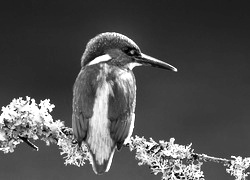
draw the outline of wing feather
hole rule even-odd
[[[117,72],[120,74],[112,74],[114,75],[113,79],[111,76],[112,83],[110,83],[114,85],[112,87],[113,93],[111,97],[110,95],[109,102],[109,111],[108,115],[111,123],[110,128],[110,130],[111,138],[116,142],[118,150],[120,149],[123,144],[125,140],[130,134],[131,129],[134,125],[134,115],[136,96],[136,92],[135,79],[133,74],[132,71],[123,71],[121,72]]]
[[[86,139],[89,119],[92,117],[93,113],[93,108],[95,97],[97,86],[96,78],[99,71],[93,66],[94,67],[90,67],[82,69],[79,74],[75,82],[73,90],[73,107],[72,122],[72,126],[75,138],[76,138],[80,145],[82,141]]]

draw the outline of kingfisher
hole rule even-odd
[[[115,150],[120,150],[125,143],[128,143],[134,127],[136,99],[136,84],[135,77],[132,71],[134,67],[142,65],[156,67],[177,72],[177,70],[174,66],[142,53],[140,49],[135,42],[124,35],[113,32],[106,32],[96,36],[87,43],[86,48],[81,59],[81,69],[74,84],[73,93],[73,105],[72,122],[73,134],[79,145],[81,147],[83,141],[89,149],[91,159],[90,160],[93,170],[96,174],[102,174],[109,170]]]

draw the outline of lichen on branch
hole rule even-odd
[[[26,142],[30,146],[35,149],[38,150],[34,144],[29,141],[31,140],[36,140],[40,139],[45,141],[46,145],[57,144],[61,150],[61,154],[65,156],[65,164],[71,164],[79,166],[83,165],[88,158],[88,153],[87,147],[83,145],[80,149],[76,143],[72,143],[73,139],[72,129],[65,126],[63,121],[57,120],[55,122],[50,114],[55,106],[51,104],[49,99],[42,101],[38,104],[34,100],[27,96],[25,100],[21,98],[13,99],[11,103],[5,107],[2,107],[2,113],[0,116],[0,150],[5,153],[14,152],[15,147],[22,142]]]
[[[2,113],[0,116],[0,150],[5,153],[14,152],[15,147],[22,142],[24,142],[34,149],[38,150],[37,146],[30,141],[39,139],[45,141],[46,145],[54,144],[58,145],[65,160],[65,165],[70,165],[83,166],[87,160],[91,162],[88,149],[84,143],[80,148],[74,138],[71,128],[65,127],[64,122],[59,120],[54,121],[50,114],[55,106],[51,104],[49,99],[42,101],[38,104],[34,100],[27,96],[26,99],[19,98],[13,100],[10,104],[5,107],[2,107]],[[236,180],[244,180],[248,176],[249,172],[245,172],[250,165],[250,158],[246,158],[231,156],[231,159],[219,158],[210,156],[203,154],[194,153],[194,151],[191,147],[191,144],[186,146],[177,144],[176,145],[174,137],[167,141],[162,141],[156,142],[151,137],[149,141],[142,137],[136,136],[131,138],[127,145],[132,152],[132,150],[136,152],[135,158],[139,161],[138,165],[148,165],[150,168],[153,174],[162,173],[162,179],[165,180],[200,180],[204,179],[204,174],[201,168],[203,163],[209,161],[223,164],[226,168],[226,172],[234,176]]]

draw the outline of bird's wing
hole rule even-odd
[[[98,72],[96,69],[92,68],[86,68],[81,70],[75,82],[73,90],[73,107],[72,122],[72,126],[75,137],[80,145],[83,140],[85,140],[87,134],[88,124],[89,119],[92,117],[93,113],[93,108],[97,86],[95,82],[95,77]]]
[[[123,72],[115,76],[112,83],[113,84],[112,89],[114,94],[110,95],[109,102],[108,116],[111,122],[110,129],[111,138],[116,142],[118,151],[121,148],[125,140],[132,132],[134,124],[134,115],[136,96],[136,91],[135,80],[134,75],[130,72]]]

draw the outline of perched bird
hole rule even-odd
[[[89,41],[81,60],[81,69],[75,82],[73,90],[73,108],[72,121],[73,133],[79,145],[84,141],[89,149],[92,159],[92,165],[93,169],[96,174],[101,174],[108,171],[110,167],[115,149],[120,150],[122,146],[131,136],[134,126],[136,98],[136,84],[134,75],[132,70],[135,66],[146,65],[165,69],[173,71],[178,71],[175,67],[142,53],[137,45],[130,39],[122,34],[111,32],[106,32],[98,35]]]

